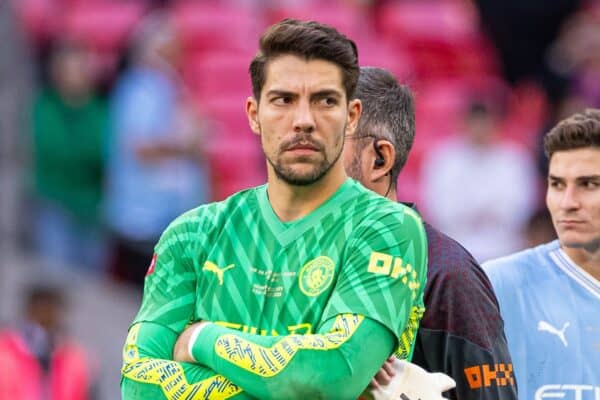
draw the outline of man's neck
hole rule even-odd
[[[583,248],[579,248],[567,247],[561,246],[562,250],[567,254],[572,261],[597,280],[600,281],[600,249],[596,249],[595,251],[589,251]]]
[[[398,200],[397,193],[396,189],[393,188],[393,186],[389,191],[386,197],[391,200],[395,202],[399,201]]]
[[[269,175],[267,191],[270,203],[275,213],[282,222],[289,222],[299,219],[307,215],[316,209],[331,197],[340,187],[344,183],[346,176],[342,169],[339,170],[334,167],[319,181],[309,185],[303,186],[299,186],[291,185],[278,178],[273,171],[269,171]]]

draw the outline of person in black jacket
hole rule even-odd
[[[424,294],[426,310],[420,325],[412,362],[429,371],[446,373],[456,381],[456,387],[447,394],[448,398],[464,400],[487,399],[517,399],[517,389],[498,303],[489,280],[471,254],[456,241],[425,223],[428,246],[428,264],[427,283]],[[362,101],[363,107],[362,115],[355,133],[347,138],[344,149],[344,165],[348,175],[359,181],[368,188],[395,201],[397,194],[397,178],[408,157],[415,136],[415,119],[412,95],[408,88],[399,84],[387,70],[371,67],[362,67],[358,84],[354,96]],[[371,383],[372,388],[389,383],[394,376],[388,360]]]

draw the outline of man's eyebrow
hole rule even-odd
[[[324,89],[311,94],[311,97],[315,98],[324,97],[342,97],[343,95],[340,91],[333,89]]]
[[[579,176],[575,179],[580,180],[600,180],[600,175],[595,174],[593,175],[587,175]]]
[[[288,90],[278,89],[271,89],[265,94],[268,96],[294,96],[297,94],[293,92]]]
[[[600,180],[600,175],[596,174],[592,175],[587,175],[579,176],[574,179],[578,180]],[[564,180],[564,178],[556,176],[549,174],[548,177],[549,180]]]

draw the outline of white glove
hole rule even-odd
[[[456,383],[452,378],[442,373],[430,373],[416,365],[403,360],[395,359],[392,364],[396,373],[391,382],[387,385],[379,387],[375,389],[368,389],[366,392],[372,396],[366,396],[376,400],[441,400],[446,398],[442,396],[443,392],[455,387]]]

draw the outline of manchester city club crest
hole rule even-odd
[[[319,295],[331,285],[334,277],[335,265],[332,259],[326,256],[320,256],[306,263],[302,268],[299,274],[299,284],[300,288],[305,295],[313,297]]]

